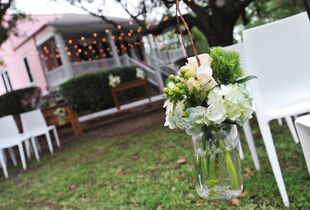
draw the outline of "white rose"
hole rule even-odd
[[[200,82],[201,86],[204,86],[204,90],[207,91],[211,89],[217,85],[217,84],[213,77],[212,76],[212,70],[210,66],[206,65],[201,65],[197,70],[197,71],[196,75],[199,82]]]
[[[187,64],[187,65],[181,67],[180,70],[183,69],[184,69],[191,73],[192,74],[196,74],[196,67],[195,66],[191,64]]]
[[[200,59],[200,64],[202,65],[206,65],[210,66],[212,61],[212,58],[208,55],[210,54],[205,53],[203,54],[198,55],[199,61]],[[188,63],[188,64],[193,65],[196,70],[199,67],[197,61],[196,56],[192,56],[194,57],[190,57],[187,59]]]
[[[189,78],[186,82],[187,88],[188,86],[189,91],[192,91],[195,87],[198,91],[200,89],[200,85],[199,81],[198,81],[191,77],[192,78]]]

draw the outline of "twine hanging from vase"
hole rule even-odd
[[[181,12],[179,6],[179,0],[176,0],[176,19],[179,32],[181,37],[182,43],[186,53],[187,58],[188,56],[187,50],[183,36],[182,30],[181,30],[179,18],[181,18],[182,21],[185,27],[187,32],[190,39],[193,50],[193,52],[196,58],[198,66],[202,65],[201,64],[200,60],[198,56],[198,55],[193,38],[191,34],[191,32],[188,25]]]

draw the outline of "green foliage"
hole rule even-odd
[[[216,48],[211,48],[210,52],[210,56],[211,56],[213,60],[212,59],[211,67],[213,71],[213,76],[217,83],[227,85],[225,84],[235,83],[237,79],[241,77],[244,74],[240,65],[240,60],[239,55],[237,52],[233,51],[227,51],[220,47],[214,47]]]
[[[123,67],[115,68],[112,69],[99,71],[98,73],[88,74],[84,75],[80,77],[74,78],[61,85],[61,91],[64,96],[68,101],[74,109],[80,112],[93,112],[110,108],[114,106],[111,90],[111,88],[109,85],[109,80],[108,76],[111,74],[114,76],[120,76],[121,80],[121,83],[132,81],[137,79],[136,76],[136,66],[127,66]],[[121,100],[125,100],[131,98],[135,98],[142,95],[144,90],[140,88],[124,91],[120,96]]]
[[[250,28],[277,20],[285,18],[299,13],[305,11],[305,6],[303,2],[303,0],[295,1],[297,0],[281,0],[263,1],[255,0],[252,4],[251,3],[246,11],[247,16],[251,18],[246,26],[246,28]]]
[[[21,113],[27,111],[31,110],[33,108],[32,105],[33,100],[31,99],[36,99],[34,100],[38,101],[40,96],[40,89],[37,87],[28,87],[30,88],[19,89],[0,96],[0,116],[12,115],[16,115]]]
[[[224,201],[209,201],[198,196],[195,189],[193,158],[190,138],[184,132],[172,131],[162,127],[152,127],[150,130],[133,134],[110,138],[104,138],[84,135],[79,141],[72,141],[68,144],[64,144],[61,150],[56,150],[55,156],[43,152],[40,163],[32,158],[28,163],[28,169],[24,172],[18,167],[9,166],[10,179],[5,179],[1,173],[0,189],[0,209],[79,209],[84,210],[101,208],[115,210],[149,210],[161,208],[165,210],[213,210],[217,209],[236,210],[285,209],[282,202],[257,124],[252,124],[253,133],[257,150],[261,165],[261,171],[255,171],[250,153],[241,131],[241,142],[246,156],[242,162],[242,170],[253,170],[254,175],[243,174],[244,189],[248,196],[240,198],[240,206],[236,207]],[[284,179],[291,200],[290,209],[310,209],[310,189],[309,177],[301,148],[295,145],[290,136],[289,130],[284,126],[279,126],[274,120],[271,124],[278,153],[279,162],[283,164],[282,171]],[[177,164],[177,160],[181,157],[187,161],[181,165]]]
[[[195,43],[196,49],[199,55],[200,54],[208,52],[209,48],[208,42],[206,38],[202,32],[196,27],[193,27],[193,29],[191,31],[193,39],[193,40]],[[192,56],[194,55],[193,50],[191,44],[188,48],[188,52],[190,56]]]

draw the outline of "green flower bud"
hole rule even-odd
[[[182,75],[183,75],[188,71],[184,68],[180,69],[181,76]]]
[[[184,76],[185,78],[189,78],[193,76],[192,73],[188,72],[186,72]]]
[[[179,93],[180,91],[180,90],[176,85],[173,89],[173,90],[175,93]]]
[[[188,113],[184,111],[185,112],[182,112],[181,116],[184,118],[188,117]]]
[[[169,88],[165,87],[163,89],[163,93],[168,94],[169,92]]]
[[[171,75],[173,74],[169,75],[169,78],[168,79],[172,81],[174,81],[176,79],[175,76],[176,75]]]
[[[181,83],[177,83],[176,86],[177,87],[181,89],[183,88],[183,84]]]

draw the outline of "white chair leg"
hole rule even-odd
[[[17,167],[17,162],[13,148],[9,148],[8,150],[10,158],[12,161],[15,167],[16,165]]]
[[[289,116],[287,117],[285,117],[286,122],[288,126],[294,141],[296,144],[300,142],[299,141],[296,131],[296,130],[291,117]]]
[[[241,143],[239,140],[239,155],[241,160],[245,159],[244,158],[244,154]]]
[[[56,127],[54,127],[53,130],[54,135],[56,142],[57,145],[60,149],[61,146],[59,138]]]
[[[260,165],[256,150],[256,148],[254,142],[253,137],[250,126],[249,121],[246,121],[244,125],[243,124],[243,129],[245,134],[246,140],[251,154],[254,165],[256,169],[256,170],[260,170]]]
[[[278,118],[277,120],[279,125],[282,126],[283,125],[282,120],[282,118]]]
[[[310,128],[302,125],[297,122],[295,122],[299,137],[304,156],[308,170],[310,176]]]
[[[6,161],[5,161],[3,152],[4,152],[2,148],[0,151],[0,161],[2,168],[4,174],[7,179],[8,177],[8,171],[7,170]]]
[[[284,205],[288,207],[289,205],[289,201],[282,174],[279,163],[277,155],[272,137],[271,131],[268,122],[261,120],[258,118],[259,125],[266,149],[267,153],[273,172],[274,175],[279,189]]]
[[[20,155],[23,168],[25,171],[27,169],[25,156],[24,151],[24,149],[22,143],[19,143],[18,146],[19,151]]]
[[[45,135],[47,140],[48,146],[51,153],[53,154],[53,146],[51,140],[51,138],[49,133],[48,131]]]
[[[32,137],[31,140],[32,145],[34,152],[36,160],[39,161],[40,159],[38,150],[36,142],[34,137]]]
[[[37,137],[34,137],[35,141],[37,147],[39,152],[41,152],[41,147]]]
[[[30,147],[30,143],[28,138],[25,142],[26,153],[29,160],[31,158]]]

